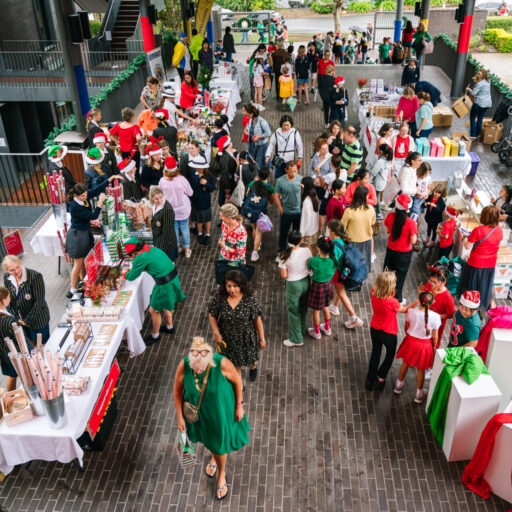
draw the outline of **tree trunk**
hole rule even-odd
[[[334,25],[334,30],[335,34],[341,32],[341,20],[342,4],[343,0],[336,0],[335,5],[335,7],[333,11]]]

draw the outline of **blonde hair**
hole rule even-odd
[[[406,127],[408,131],[409,134],[410,132],[410,128],[408,123],[406,122],[402,122],[399,127],[399,132],[402,128]]]
[[[284,41],[280,39],[280,40],[277,41],[277,48],[280,49],[285,49]]]
[[[88,132],[91,123],[93,119],[93,117],[99,114],[101,114],[101,109],[97,108],[91,108],[88,114],[86,125],[86,129]]]
[[[325,72],[326,70],[326,74],[327,74],[331,73],[335,71],[335,67],[330,64],[330,65],[327,66]]]
[[[149,198],[151,203],[153,204],[153,200],[154,196],[158,194],[162,194],[163,196],[163,192],[159,186],[152,185],[150,188],[149,193]]]
[[[192,338],[192,344],[190,350],[190,351],[195,350],[199,350],[202,348],[206,349],[207,347],[210,351],[210,363],[209,363],[211,367],[215,367],[216,365],[213,356],[214,351],[211,345],[205,341],[203,337],[196,336]]]
[[[396,276],[395,272],[388,271],[384,271],[379,274],[376,279],[374,284],[373,291],[374,296],[380,299],[385,299],[394,296],[396,285]]]
[[[408,86],[406,86],[403,91],[403,96],[410,98],[414,97],[415,92],[413,88]]]
[[[5,256],[2,262],[2,268],[7,272],[8,265],[9,266],[13,264],[22,264],[21,260],[16,256],[12,255],[8,255],[6,256]]]
[[[242,218],[237,207],[233,204],[229,203],[226,203],[220,207],[220,212],[226,217],[236,220],[240,221]]]

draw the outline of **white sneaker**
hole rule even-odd
[[[360,327],[364,324],[363,320],[358,317],[356,319],[352,319],[352,318],[345,322],[344,324],[346,328],[352,329],[356,327]]]
[[[252,251],[251,257],[251,261],[254,262],[258,261],[259,259],[259,255],[258,251]]]
[[[259,105],[258,107],[259,111],[264,111],[265,109],[266,108],[262,105]]]
[[[325,328],[325,324],[321,324],[320,326],[320,330],[327,336],[329,336],[333,333],[332,332],[330,328],[328,329]]]
[[[328,308],[331,314],[331,315],[335,316],[339,316],[340,314],[339,307],[332,304],[330,304]]]
[[[376,254],[373,252],[371,255],[371,263],[374,263],[376,259]]]
[[[184,249],[185,257],[186,258],[190,258],[192,252],[190,248],[186,248]]]
[[[294,347],[301,346],[305,343],[295,343],[288,339],[287,339],[283,341],[283,345],[287,347]]]
[[[414,401],[416,403],[420,404],[424,401],[425,395],[425,391],[422,389],[417,389],[416,395]]]
[[[431,380],[432,374],[432,369],[427,369],[425,372],[425,380]]]
[[[397,379],[393,392],[398,395],[401,394],[404,383],[402,380],[402,382]]]
[[[312,328],[308,328],[307,333],[308,331],[309,336],[317,340],[321,339],[321,333],[315,333],[315,329],[311,327]]]

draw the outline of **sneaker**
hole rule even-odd
[[[311,327],[307,329],[308,335],[317,340],[321,339],[321,333],[315,333],[315,329]]]
[[[363,320],[358,317],[356,319],[352,319],[352,318],[345,322],[344,324],[346,328],[352,329],[356,327],[360,327],[364,324]]]
[[[258,373],[258,368],[254,368],[249,370],[249,379],[252,383],[253,382],[256,380]]]
[[[431,380],[432,374],[432,369],[427,369],[425,372],[425,380]]]
[[[174,333],[175,335],[175,330],[174,326],[169,329],[165,323],[164,321],[160,329],[160,332],[173,335]]]
[[[186,258],[190,258],[192,252],[190,248],[185,248],[184,250],[185,256]]]
[[[374,383],[368,380],[365,380],[365,389],[369,391],[373,390]]]
[[[425,395],[425,391],[422,389],[417,389],[416,395],[414,401],[416,403],[420,404],[424,401]]]
[[[373,390],[379,391],[385,388],[385,380],[380,381],[382,380],[377,379],[373,384]]]
[[[259,259],[259,255],[258,251],[252,251],[251,257],[251,261],[254,262],[258,261]]]
[[[159,342],[161,339],[161,335],[159,334],[160,335],[156,338],[154,338],[151,334],[144,338],[144,341],[145,345],[149,347],[150,346],[154,344]]]
[[[198,236],[198,242],[199,244],[204,245],[206,244],[204,234],[203,236],[202,234]]]
[[[396,394],[400,395],[401,394],[404,383],[399,381],[398,379],[397,379],[393,392]]]
[[[403,298],[403,299],[400,304],[401,304],[402,307],[405,307],[407,304],[407,299]]]
[[[266,101],[267,100],[267,96],[263,95],[262,96],[262,101]]]
[[[313,86],[311,89],[311,93],[314,93],[315,92],[315,88]]]
[[[327,336],[329,336],[333,333],[332,332],[331,330],[329,326],[329,329],[327,329],[325,328],[325,324],[321,324],[320,326],[320,330]]]
[[[374,263],[376,259],[376,254],[373,252],[371,255],[371,263]]]
[[[265,109],[266,108],[262,105],[259,105],[258,107],[259,111],[264,111]]]
[[[332,304],[330,304],[328,308],[330,312],[333,316],[339,316],[340,314],[339,307]]]
[[[210,245],[211,243],[211,236],[206,236],[205,234],[204,239],[204,245]]]
[[[283,341],[283,345],[287,347],[294,347],[301,346],[305,343],[295,343],[288,339],[287,339]]]
[[[379,221],[383,220],[384,218],[384,216],[383,215],[379,213],[379,214],[376,215],[376,220]]]
[[[189,228],[190,234],[197,235],[198,233],[197,227],[196,226],[192,226]]]

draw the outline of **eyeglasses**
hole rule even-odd
[[[197,350],[193,349],[195,350],[191,350],[191,354],[195,357],[196,357],[200,354],[202,357],[206,357],[210,352],[211,351],[206,349],[204,350]]]

